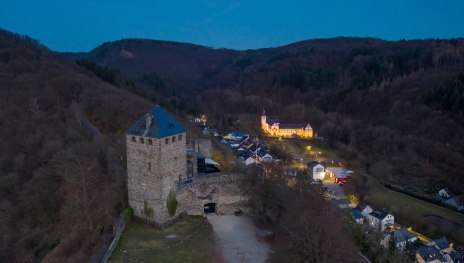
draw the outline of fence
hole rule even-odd
[[[118,243],[119,240],[125,228],[125,223],[124,216],[120,215],[119,219],[118,219],[113,231],[114,233],[114,237],[111,243],[108,248],[104,254],[100,259],[98,262],[101,263],[107,263],[111,256]]]

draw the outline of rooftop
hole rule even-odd
[[[442,238],[434,240],[433,241],[437,247],[441,250],[444,249],[449,248],[450,244],[448,240],[447,241],[446,237],[442,237]]]
[[[387,210],[383,209],[380,209],[376,210],[370,213],[370,215],[379,219],[382,220],[388,215],[390,214]]]
[[[404,242],[402,241],[407,241],[417,236],[415,235],[403,228],[393,231],[394,237],[397,243]]]
[[[146,114],[148,115],[142,117],[133,125],[126,132],[127,135],[132,135],[149,137],[156,138],[162,138],[185,132],[187,130],[173,118],[163,109],[157,105],[152,108],[152,110]],[[147,117],[151,118],[148,121],[149,126],[147,129]]]
[[[267,124],[272,125],[276,123],[280,123],[280,120],[277,118],[267,118],[266,120]]]
[[[422,246],[424,247],[420,247],[418,250],[419,255],[427,262],[429,262],[435,260],[439,260],[442,262],[444,262],[445,261],[443,257],[440,253],[438,249],[437,249],[433,246]]]
[[[332,173],[338,178],[346,178],[350,176],[353,172],[353,171],[345,169],[346,168],[336,167],[327,167],[326,170],[327,172]]]
[[[352,214],[355,219],[362,219],[363,217],[363,216],[359,210],[354,208],[352,210]]]

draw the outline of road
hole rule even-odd
[[[213,228],[215,235],[215,239],[225,261],[231,263],[263,263],[267,261],[269,253],[271,252],[271,246],[265,241],[265,237],[271,233],[270,231],[265,231],[258,228],[253,223],[252,218],[246,215],[241,216],[229,215],[224,215],[220,216],[213,214],[208,214],[207,217]]]

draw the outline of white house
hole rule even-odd
[[[447,199],[451,197],[452,195],[451,191],[449,189],[445,188],[444,188],[440,190],[439,189],[438,195],[442,198]]]
[[[417,240],[417,236],[415,235],[403,228],[401,228],[385,235],[383,239],[381,240],[381,244],[386,247],[388,247],[389,242],[391,238],[394,238],[396,247],[401,251],[404,250],[407,244],[415,242]]]
[[[323,180],[325,176],[325,165],[316,161],[314,161],[308,163],[308,172],[310,177],[314,180]]]
[[[382,232],[388,227],[393,226],[394,224],[394,216],[389,213],[386,209],[381,209],[373,211],[369,214],[367,218],[369,222],[370,226]]]
[[[245,165],[247,166],[255,163],[256,162],[254,158],[252,157],[248,157],[245,161]]]

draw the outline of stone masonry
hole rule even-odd
[[[167,224],[181,214],[203,214],[203,206],[207,203],[216,203],[216,212],[221,214],[232,213],[237,207],[245,211],[249,198],[245,194],[239,182],[244,179],[242,175],[216,176],[201,176],[189,178],[191,184],[179,188],[178,183],[186,180],[188,167],[187,156],[186,130],[164,111],[159,106],[155,106],[147,115],[136,122],[126,133],[127,163],[127,184],[129,205],[134,209],[134,213],[137,217],[146,219],[162,226]],[[167,200],[170,193],[174,193],[178,204],[175,215],[171,217],[167,210]],[[153,210],[153,216],[148,216],[146,211]],[[189,162],[196,164],[191,155]],[[210,144],[207,148],[211,149]]]
[[[127,156],[128,194],[129,204],[134,210],[136,216],[154,221],[159,225],[163,225],[171,219],[167,211],[166,202],[169,194],[176,191],[177,181],[184,179],[186,175],[186,134],[185,129],[177,127],[171,128],[172,132],[162,132],[155,134],[146,131],[147,127],[147,123],[151,122],[148,129],[164,129],[163,119],[165,112],[161,112],[159,120],[156,120],[157,116],[150,115],[154,121],[145,121],[145,127],[142,128],[143,121],[140,121],[127,131],[126,138]],[[143,212],[145,204],[154,211],[153,218],[147,218]],[[168,119],[167,126],[169,130],[169,124],[177,125],[172,119]],[[137,136],[138,132],[137,128],[143,129],[141,134]],[[156,135],[161,135],[158,139]],[[153,127],[158,125],[162,127]]]

